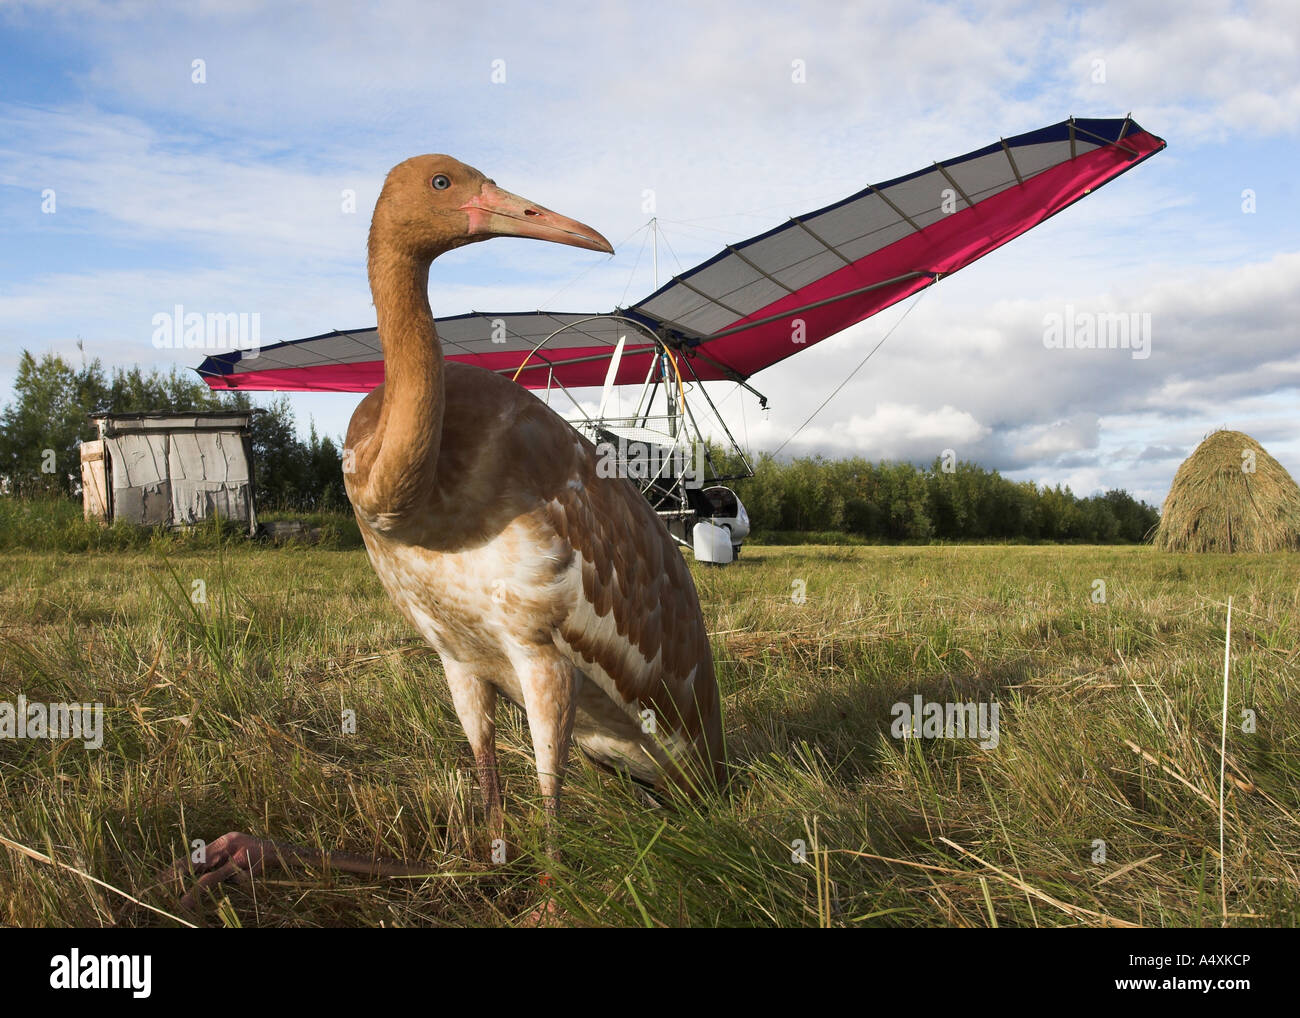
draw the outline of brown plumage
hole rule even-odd
[[[656,785],[674,784],[694,794],[721,782],[725,770],[720,701],[707,634],[689,569],[662,523],[629,480],[598,477],[596,448],[543,403],[509,380],[478,368],[444,361],[427,296],[429,264],[449,249],[496,235],[529,237],[610,252],[606,240],[589,228],[501,190],[477,171],[443,154],[409,159],[391,170],[376,206],[369,241],[369,273],[385,360],[385,383],[362,400],[350,423],[345,452],[345,482],[372,564],[391,598],[440,655],[457,712],[473,751],[491,827],[500,830],[501,808],[495,745],[495,710],[498,693],[521,705],[527,714],[544,804],[555,813],[572,739],[595,761]],[[306,850],[288,847],[275,854],[250,838],[242,846],[262,859],[300,858]]]
[[[707,636],[689,569],[659,519],[628,480],[598,477],[596,449],[550,409],[514,383],[487,371],[443,360],[426,297],[428,261],[451,247],[496,234],[531,236],[606,251],[609,244],[591,229],[500,191],[478,172],[445,156],[421,156],[391,171],[376,208],[370,239],[370,275],[385,355],[386,382],[357,408],[346,441],[355,465],[346,482],[373,565],[397,605],[438,652],[479,767],[490,815],[498,815],[493,715],[498,692],[520,704],[528,714],[543,794],[552,810],[558,796],[571,734],[591,757],[650,782],[710,786],[723,775],[720,705]],[[451,184],[440,192],[428,184],[440,175]]]

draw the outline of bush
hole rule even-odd
[[[832,461],[818,456],[784,463],[764,453],[756,459],[754,477],[733,484],[749,512],[755,540],[775,543],[775,536],[839,534],[866,541],[1038,541],[1102,543],[1140,543],[1160,518],[1155,509],[1120,490],[1081,500],[1066,487],[1040,488],[1031,482],[1012,482],[973,463],[957,462],[946,472],[938,459],[927,469],[908,463],[869,462],[859,457]]]
[[[29,498],[0,495],[0,550],[62,551],[69,552],[102,551],[160,548],[167,551],[216,547],[222,543],[244,541],[248,536],[246,526],[235,521],[210,519],[190,528],[175,531],[164,527],[145,527],[120,521],[110,525],[84,519],[82,506],[78,500],[49,496]],[[279,512],[258,517],[264,521],[294,519],[320,531],[319,539],[311,542],[319,547],[342,549],[361,547],[362,543],[355,517],[349,512],[307,514]]]

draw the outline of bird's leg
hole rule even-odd
[[[504,837],[504,821],[496,752],[495,723],[497,692],[496,687],[478,678],[471,669],[455,661],[443,660],[444,669],[456,712],[465,732],[475,759],[477,773],[485,810],[490,841],[495,841]]]
[[[539,783],[547,824],[548,854],[555,859],[554,823],[557,816],[562,785],[567,764],[575,716],[577,675],[571,663],[553,652],[515,665],[521,684],[533,747]]]
[[[485,749],[475,752],[476,767],[487,820],[488,833],[492,840],[502,839],[504,835],[504,817],[500,787],[495,745],[491,744]]]
[[[556,835],[556,824],[563,778],[567,765],[574,722],[578,683],[582,681],[571,663],[552,651],[514,664],[520,680],[533,747],[544,811],[546,852],[551,864],[539,880],[546,893],[545,901],[528,916],[527,925],[552,925],[558,922],[559,910],[551,892],[552,870],[559,857]]]

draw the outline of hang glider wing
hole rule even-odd
[[[682,354],[690,373],[701,380],[743,379],[875,314],[1000,247],[1164,148],[1166,143],[1129,119],[1069,119],[865,189],[721,251],[633,306],[611,313],[616,318],[542,312],[502,314],[475,313],[436,320],[447,358],[514,375],[529,388],[602,386],[620,336],[628,337],[616,371],[616,384],[641,383],[650,369],[653,346],[636,325],[646,327]],[[339,332],[264,348],[256,358],[240,351],[209,357],[198,370],[212,388],[317,391],[367,391],[383,381],[383,365],[376,329]],[[570,326],[535,352],[538,343],[564,326]]]
[[[570,387],[601,386],[605,381],[610,359],[620,337],[628,334],[620,375],[629,362],[639,365],[639,382],[646,376],[653,343],[645,337],[638,343],[635,329],[605,315],[541,312],[492,313],[477,312],[434,320],[446,358],[513,375],[525,359],[533,369],[526,383],[532,387],[546,387],[550,365],[555,365],[555,381]],[[262,348],[259,352],[229,352],[207,358],[197,370],[212,389],[367,392],[383,382],[382,348],[376,327],[346,332],[339,331]],[[546,337],[564,328],[540,350],[532,352]]]

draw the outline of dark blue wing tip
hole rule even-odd
[[[230,352],[207,357],[195,370],[202,376],[210,376],[227,375],[233,372],[235,366],[243,357],[243,351],[232,351]]]

